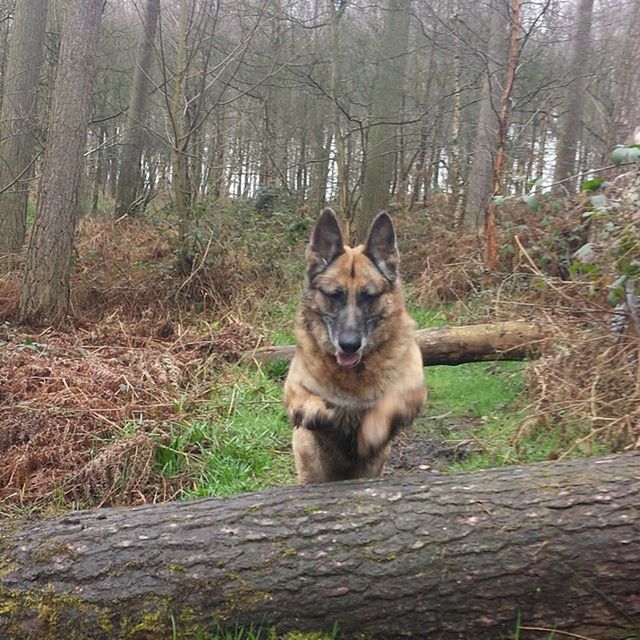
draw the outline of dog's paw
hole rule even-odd
[[[357,449],[359,457],[367,459],[377,455],[388,443],[390,439],[390,426],[387,421],[375,415],[369,415],[364,420],[357,434]]]
[[[301,410],[292,411],[291,420],[295,428],[296,427],[303,427],[310,430],[319,430],[329,428],[334,423],[335,419],[334,412],[330,409],[319,409],[305,412]]]

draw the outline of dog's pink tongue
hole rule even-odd
[[[351,354],[344,353],[337,350],[336,355],[337,362],[340,366],[347,367],[351,367],[355,366],[359,363],[362,355],[358,352]]]

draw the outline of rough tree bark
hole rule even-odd
[[[614,101],[614,111],[612,120],[611,145],[620,144],[628,144],[636,142],[634,132],[640,128],[640,102],[637,97],[640,93],[640,2],[635,2],[630,4],[626,35],[617,70],[617,77]]]
[[[4,96],[0,120],[0,254],[19,252],[25,240],[29,184],[36,155],[37,98],[42,61],[42,46],[47,14],[47,0],[19,0],[16,5],[12,38],[3,88]]]
[[[554,174],[554,183],[563,182],[555,188],[558,195],[575,192],[576,180],[566,180],[575,173],[577,147],[582,125],[582,107],[584,100],[585,72],[587,68],[592,16],[594,0],[580,0],[576,10],[575,29],[569,63],[569,83],[567,87],[565,101],[565,111],[562,121],[556,156],[556,164]]]
[[[341,119],[341,111],[339,102],[341,95],[339,91],[342,73],[341,65],[342,43],[341,35],[342,29],[342,19],[345,13],[349,0],[340,0],[337,4],[332,0],[328,0],[328,5],[331,17],[330,26],[331,49],[330,58],[330,79],[331,95],[333,103],[331,112],[332,120],[332,133],[335,146],[335,159],[337,175],[337,210],[343,214],[350,227],[352,215],[349,196],[349,174],[347,166],[345,143],[345,135],[342,128]],[[347,237],[351,237],[351,229],[347,229]]]
[[[450,167],[448,173],[448,180],[454,202],[453,219],[457,225],[461,222],[464,210],[465,190],[463,175],[464,162],[460,152],[460,137],[462,125],[462,97],[461,93],[462,77],[461,52],[462,44],[459,34],[459,0],[456,0],[449,19],[452,33],[455,39],[453,57],[453,75],[451,124],[450,145]]]
[[[140,41],[134,73],[124,138],[122,145],[121,163],[117,191],[115,214],[118,217],[128,213],[134,214],[138,212],[134,204],[137,198],[139,186],[141,182],[141,160],[143,148],[144,118],[146,111],[153,48],[160,10],[160,0],[147,0],[143,21],[143,32]]]
[[[20,321],[37,324],[44,322],[58,323],[66,317],[69,295],[69,279],[78,202],[77,195],[88,123],[93,64],[104,0],[73,0],[68,6],[62,33],[59,68],[52,103],[47,144],[38,194],[37,214],[27,258],[20,308]]]
[[[496,106],[500,92],[500,78],[506,62],[507,45],[507,36],[509,32],[509,14],[504,0],[492,0],[490,8],[490,34],[485,59],[485,76],[483,82],[473,159],[467,184],[467,195],[462,223],[464,232],[477,234],[483,229],[485,222],[485,213],[492,193],[493,159],[498,137],[498,117]]]
[[[397,123],[400,121],[403,89],[409,38],[409,21],[411,9],[411,0],[388,0],[385,7],[383,32],[381,38],[382,57],[378,64],[373,90],[371,109],[371,125],[368,134],[360,209],[357,218],[357,237],[361,240],[365,238],[373,218],[388,205],[390,184],[393,176]]]
[[[520,638],[546,638],[549,634],[532,634],[527,629],[541,627],[601,640],[630,637],[640,626],[640,512],[636,506],[640,483],[640,454],[555,462],[453,475],[418,473],[387,480],[290,487],[225,499],[165,504],[132,509],[93,510],[40,521],[0,521],[0,636],[14,640],[44,638],[91,639],[195,637],[252,626],[287,631],[330,631],[336,622],[343,638],[388,638],[491,639],[514,636],[520,619]]]
[[[520,52],[521,8],[521,0],[510,0],[510,9],[511,35],[504,81],[503,80],[498,110],[498,135],[493,166],[492,192],[487,208],[485,219],[485,266],[492,271],[496,266],[498,255],[498,247],[496,217],[496,203],[495,198],[502,193],[502,179],[506,158],[506,152],[509,106],[509,102],[515,79]]]
[[[483,324],[420,330],[416,332],[416,340],[421,351],[424,366],[445,364],[455,365],[467,362],[499,360],[521,360],[535,355],[541,342],[548,336],[547,330],[542,326],[532,323],[512,321],[493,324]],[[282,346],[278,347],[264,347],[245,354],[244,361],[262,364],[290,361],[295,351],[295,346]]]
[[[172,95],[169,112],[173,138],[173,145],[171,158],[172,178],[172,191],[175,211],[178,218],[179,242],[179,249],[177,255],[177,266],[181,274],[187,275],[191,272],[193,257],[193,247],[190,236],[193,224],[189,207],[189,195],[190,191],[187,170],[187,162],[184,114],[184,85],[188,70],[187,36],[189,17],[189,11],[188,0],[180,0],[179,7],[179,27],[178,40],[176,46],[176,69]]]

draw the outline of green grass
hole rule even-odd
[[[26,225],[27,229],[31,229],[35,221],[37,204],[34,198],[29,198],[27,205],[27,210]]]
[[[214,387],[210,400],[201,407],[197,416],[189,420],[172,426],[173,437],[168,445],[160,445],[157,455],[157,463],[166,477],[188,476],[189,480],[180,497],[185,498],[226,495],[256,490],[293,481],[294,475],[290,450],[291,428],[287,422],[282,403],[282,382],[257,371],[248,372],[238,368],[236,381],[230,383],[228,379]]]
[[[455,445],[464,445],[471,453],[448,467],[451,472],[474,470],[511,464],[536,462],[552,458],[578,440],[584,433],[579,430],[558,430],[549,425],[543,425],[528,416],[523,394],[525,362],[494,362],[490,363],[471,363],[453,367],[439,366],[426,368],[426,375],[429,397],[422,424],[427,423],[422,429]],[[572,451],[572,457],[607,453],[606,448],[589,439]]]
[[[418,329],[433,328],[437,328],[446,326],[450,323],[444,310],[436,309],[427,309],[411,303],[407,303],[407,308],[411,317],[415,320]]]
[[[435,413],[451,412],[453,416],[492,417],[510,415],[514,412],[510,406],[522,391],[524,364],[519,362],[480,362],[453,366],[434,366],[424,369],[429,390],[428,408]]]
[[[295,340],[294,335],[294,320],[299,306],[302,293],[301,287],[298,295],[288,297],[282,300],[271,301],[268,313],[268,322],[269,326],[267,330],[269,341],[275,345],[281,346],[293,344]]]
[[[335,640],[338,636],[338,626],[336,624],[330,633],[316,632],[289,632],[283,635],[278,635],[275,630],[271,629],[268,630],[248,628],[250,629],[241,628],[231,631],[223,631],[214,635],[206,634],[201,634],[196,637],[196,640]],[[181,637],[179,632],[175,630],[172,640],[180,640]]]
[[[201,407],[197,416],[172,426],[173,437],[169,443],[160,445],[156,460],[165,476],[188,478],[180,498],[230,495],[295,482],[295,476],[290,446],[291,428],[287,421],[282,403],[282,387],[287,365],[279,363],[256,372],[237,367],[215,386],[208,402]],[[452,367],[445,366],[429,367],[426,371],[429,399],[422,416],[414,428],[429,437],[440,438],[452,444],[471,441],[474,454],[451,466],[451,470],[469,470],[510,463],[544,459],[558,446],[557,437],[547,432],[534,433],[521,440],[518,451],[512,441],[525,415],[515,407],[523,384],[523,363],[474,363]]]

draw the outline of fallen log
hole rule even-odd
[[[492,324],[483,324],[420,330],[416,331],[416,339],[422,354],[424,366],[437,365],[455,365],[469,362],[499,360],[523,360],[537,355],[541,344],[548,336],[548,329],[541,325],[528,322],[511,321]],[[249,363],[253,362],[261,365],[279,362],[289,362],[295,351],[295,346],[268,346],[245,353],[242,361]]]
[[[228,498],[173,503],[129,509],[99,509],[40,520],[0,520],[0,638],[26,638],[189,638],[238,629],[329,631],[337,624],[342,638],[484,638],[513,637],[520,620],[519,638],[548,638],[527,628],[555,629],[601,640],[631,636],[640,627],[640,454],[628,454],[594,459],[553,462],[452,475],[422,473],[388,480],[290,487]]]

